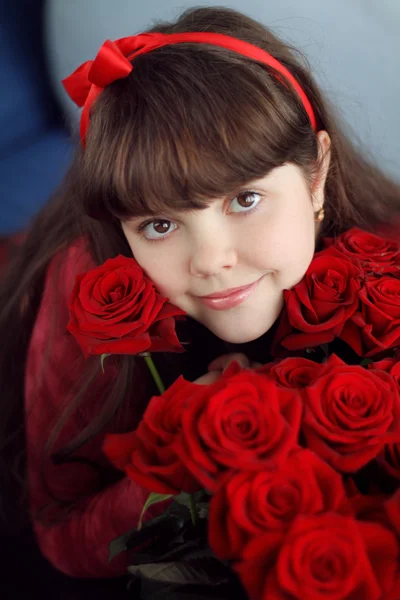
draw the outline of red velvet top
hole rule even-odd
[[[67,303],[77,274],[94,266],[82,242],[76,242],[67,251],[54,257],[47,271],[44,292],[28,350],[25,387],[26,434],[30,503],[32,514],[46,504],[53,502],[52,494],[64,498],[73,497],[79,492],[89,495],[61,522],[46,526],[33,521],[38,543],[43,554],[57,569],[73,577],[88,578],[110,577],[125,574],[128,558],[127,553],[118,556],[108,565],[108,547],[111,540],[136,526],[141,510],[149,492],[125,477],[115,483],[104,483],[100,478],[116,472],[101,451],[104,432],[78,450],[78,456],[88,458],[100,465],[100,470],[75,462],[59,465],[53,465],[49,459],[44,463],[48,489],[40,476],[40,466],[44,447],[63,408],[69,401],[72,388],[84,366],[85,360],[75,338],[65,330],[69,317]],[[98,381],[91,387],[82,407],[72,412],[54,448],[60,449],[73,439],[97,415],[109,374],[100,374]],[[166,507],[160,504],[149,509],[146,519],[159,513]],[[55,287],[58,267],[60,271],[58,296]],[[113,421],[107,431],[119,431],[118,426]],[[50,514],[57,517],[60,510],[56,505]]]

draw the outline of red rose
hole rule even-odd
[[[393,585],[392,589],[386,594],[384,599],[381,600],[399,600],[400,598],[400,573],[399,573],[396,578]]]
[[[400,280],[389,276],[376,279],[366,280],[359,294],[360,302],[360,307],[343,329],[340,336],[359,356],[370,357],[400,345]]]
[[[242,370],[229,377],[222,377],[213,384],[204,387],[195,395],[191,397],[182,417],[182,435],[177,441],[176,451],[192,474],[211,492],[215,492],[226,472],[234,469],[257,471],[279,464],[284,460],[289,452],[297,443],[302,409],[299,391],[287,389],[279,386],[267,376],[248,370]]]
[[[351,511],[356,520],[379,522],[390,529],[390,524],[385,514],[385,503],[388,498],[373,482],[369,485],[368,494],[361,494],[358,489],[353,480],[350,478],[344,482],[344,485]]]
[[[329,249],[316,254],[302,280],[290,290],[284,290],[285,307],[282,312],[272,346],[272,351],[275,355],[280,345],[289,350],[295,351],[330,342],[340,334],[345,323],[357,309],[359,304],[358,295],[363,274],[361,268],[349,260],[334,249]]]
[[[321,365],[305,358],[299,357],[291,357],[264,365],[255,371],[266,374],[275,380],[280,386],[291,388],[302,388],[310,384],[317,376],[321,369]]]
[[[390,357],[383,359],[379,361],[376,361],[368,366],[368,368],[380,369],[385,371],[392,375],[398,383],[400,388],[400,351],[397,352],[395,357]]]
[[[381,453],[377,458],[377,461],[380,466],[389,476],[398,481],[400,481],[400,443],[390,443],[385,446]]]
[[[210,545],[218,558],[233,560],[240,558],[246,545],[251,539],[260,535],[270,536],[271,542],[267,546],[269,551],[273,552],[277,534],[282,534],[286,532],[295,518],[300,514],[315,514],[327,511],[350,511],[340,475],[309,450],[296,449],[278,469],[236,473],[227,479],[211,500],[209,511],[209,524],[208,537]]]
[[[333,513],[327,513],[320,515],[300,516],[296,518],[282,545],[275,565],[271,566],[268,556],[268,540],[261,536],[255,537],[246,549],[244,560],[235,567],[249,595],[252,600],[322,600],[328,599],[343,600],[383,600],[384,594],[392,589],[395,582],[398,554],[398,546],[395,536],[388,530],[379,524],[363,522],[357,522],[354,518]]]
[[[355,227],[334,238],[324,238],[324,243],[325,247],[333,247],[337,249],[349,258],[360,262],[364,271],[368,273],[382,274],[396,274],[400,277],[400,245],[395,241],[373,233]]]
[[[400,488],[385,502],[384,507],[385,513],[392,527],[396,533],[399,538],[400,536]]]
[[[175,332],[175,323],[174,318],[185,314],[182,310],[169,303],[167,299],[157,293],[153,284],[145,275],[134,259],[120,256],[108,260],[102,265],[78,276],[69,302],[70,320],[67,328],[77,340],[85,355],[109,353],[126,354],[136,354],[146,351],[183,351]]]
[[[384,504],[385,513],[392,527],[396,533],[399,538],[400,536],[400,489],[398,489]]]
[[[400,439],[400,395],[393,378],[382,370],[369,370],[357,365],[348,365],[336,356],[331,354],[318,378],[309,386],[304,389],[305,409],[302,427],[309,448],[319,455],[338,471],[347,472],[355,472],[378,455],[386,444]]]
[[[181,430],[181,418],[192,393],[197,391],[201,386],[186,381],[180,376],[169,389],[160,396],[153,397],[150,401],[139,425],[135,431],[123,434],[107,434],[102,449],[115,467],[124,471],[129,477],[150,491],[165,494],[178,494],[182,491],[193,493],[202,487],[187,470],[173,448],[175,441]]]
[[[388,475],[397,480],[400,481],[400,443],[392,443],[386,445],[380,455],[378,456],[377,461],[380,466]],[[383,359],[368,365],[368,369],[380,369],[385,371],[390,374],[396,383],[400,393],[400,354],[397,353],[396,357]]]

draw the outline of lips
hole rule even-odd
[[[244,290],[251,286],[257,282],[253,282],[253,283],[243,286],[228,289],[221,292],[218,292],[204,296],[200,297],[204,299],[219,298],[225,298],[233,294],[242,290]]]
[[[198,297],[199,300],[208,307],[217,310],[227,310],[235,307],[243,303],[253,292],[257,287],[261,280],[260,278],[259,280],[251,284],[237,288],[232,288],[219,293],[215,293],[211,295]]]

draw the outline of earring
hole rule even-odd
[[[324,212],[324,208],[323,207],[316,213],[315,222],[321,222],[324,218],[325,214]]]

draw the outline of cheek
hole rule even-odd
[[[147,260],[143,265],[141,265],[147,275],[153,282],[160,293],[171,298],[171,294],[175,294],[179,279],[177,275],[177,270],[171,268],[169,263],[160,257],[151,261]]]
[[[315,229],[312,216],[305,210],[296,214],[289,211],[284,211],[269,221],[267,226],[260,222],[257,226],[257,230],[253,232],[252,243],[248,245],[247,252],[252,252],[259,267],[265,269],[274,269],[284,285],[293,285],[301,279],[311,262],[315,249]]]
[[[172,244],[171,242],[149,243],[137,239],[127,228],[123,226],[123,230],[134,257],[145,273],[152,281],[160,294],[170,299],[171,302],[178,301],[185,292],[187,281],[185,274],[185,254],[177,244]]]
[[[147,275],[153,282],[158,292],[163,296],[167,298],[172,302],[179,296],[179,280],[171,274],[170,276],[164,271],[160,271],[157,269],[150,271],[152,272],[147,271]]]
[[[178,298],[184,287],[184,279],[182,269],[175,259],[162,250],[162,241],[159,245],[155,243],[152,248],[136,248],[136,253],[133,252],[135,258],[146,274],[152,281],[160,294],[172,300]]]

